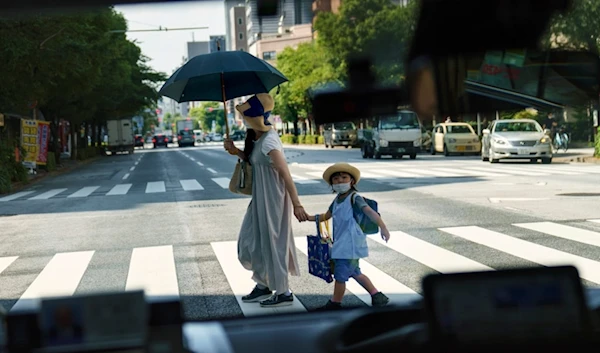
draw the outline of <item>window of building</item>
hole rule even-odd
[[[243,20],[240,16],[238,19],[238,24],[241,25],[243,24]]]
[[[239,32],[239,40],[243,40],[244,38],[244,36],[242,32]]]
[[[266,60],[275,60],[276,58],[276,52],[274,51],[270,51],[266,52],[263,52],[263,59]]]

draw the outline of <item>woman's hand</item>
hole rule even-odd
[[[224,142],[224,147],[227,152],[232,155],[237,155],[240,151],[234,144],[232,140],[230,139],[225,139]]]
[[[301,222],[308,221],[310,216],[307,213],[301,205],[297,205],[299,206],[294,206],[294,214],[298,221]]]

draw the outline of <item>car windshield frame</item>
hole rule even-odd
[[[383,130],[408,129],[421,129],[421,125],[417,115],[415,112],[407,111],[400,111],[393,115],[383,116],[379,118],[379,128]],[[403,123],[407,119],[410,119],[411,121],[404,123]]]
[[[472,127],[468,124],[461,124],[459,125],[447,125],[446,128],[447,133],[451,134],[460,133],[465,133],[474,134],[475,132]],[[467,130],[465,131],[461,131],[455,132],[457,131],[450,131],[456,128],[463,129]]]
[[[542,128],[541,127],[537,122],[521,121],[508,121],[504,122],[497,122],[494,126],[494,128],[493,133],[510,132],[532,132],[539,133],[543,132]],[[504,126],[515,125],[518,124],[527,125],[531,125],[536,129],[534,130],[515,130],[507,129],[507,131],[502,131],[500,130],[500,126]]]

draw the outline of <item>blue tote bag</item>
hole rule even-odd
[[[331,249],[332,243],[328,223],[326,223],[327,233],[328,233],[326,238],[323,237],[321,230],[321,223],[319,220],[319,215],[316,217],[317,235],[307,235],[308,249],[308,257],[309,273],[324,280],[328,283],[333,282],[333,263],[331,259]]]

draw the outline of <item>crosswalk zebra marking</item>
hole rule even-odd
[[[43,200],[48,199],[57,195],[67,190],[67,188],[61,188],[59,189],[52,189],[39,195],[33,197],[28,200]]]
[[[600,223],[600,219],[591,219],[593,220],[588,220],[589,222]]]
[[[595,261],[575,255],[540,245],[483,228],[476,226],[466,226],[462,227],[438,228],[442,231],[484,246],[545,266],[573,265],[579,270],[580,277],[595,283],[600,284],[600,262]]]
[[[163,298],[168,297],[179,297],[179,287],[176,268],[173,253],[173,245],[161,246],[139,248],[135,248],[132,253],[129,268],[126,285],[126,291],[130,291],[143,289],[146,296],[159,297]]]
[[[127,193],[132,186],[132,184],[117,184],[119,185],[115,185],[106,195],[110,196],[115,195],[123,195],[127,194]]]
[[[14,200],[28,195],[34,193],[34,191],[23,191],[25,192],[20,192],[7,196],[0,198],[0,202],[5,202]]]
[[[390,240],[386,243],[378,233],[369,238],[376,242],[408,257],[432,269],[441,273],[448,273],[470,271],[489,271],[494,269],[492,268],[450,251],[443,248],[417,238],[401,231],[390,231]]]
[[[166,187],[164,182],[163,181],[160,181],[156,182],[148,182],[146,188],[145,192],[148,193],[159,193],[166,192]]]
[[[12,256],[10,257],[1,257],[0,260],[0,274],[9,266],[19,257],[17,256]]]
[[[92,258],[94,251],[83,251],[79,252],[57,253],[50,261],[11,309],[10,312],[34,309],[38,307],[40,298],[47,297],[70,296],[74,294]]]
[[[367,261],[361,258],[360,263],[361,272],[365,274],[372,282],[377,289],[390,298],[390,304],[407,304],[413,301],[418,293],[398,281],[392,277],[371,264]],[[349,280],[346,284],[346,288],[367,305],[372,306],[372,299],[370,294],[359,284],[353,280]],[[308,257],[308,242],[306,237],[295,237],[296,248]]]
[[[200,184],[199,184],[197,180],[193,179],[188,179],[190,180],[180,180],[180,183],[183,189],[186,191],[204,190],[204,187]]]
[[[530,223],[512,224],[515,226],[539,232],[569,240],[598,247],[600,247],[600,233],[551,222],[538,222],[534,223]]]
[[[547,173],[539,172],[522,170],[520,169],[507,167],[505,166],[501,166],[496,169],[493,170],[497,171],[506,172],[510,174],[516,175],[531,176],[544,176],[549,174]]]
[[[461,168],[458,170],[451,168],[445,168],[436,168],[436,170],[443,170],[441,171],[460,173],[467,176],[482,177],[502,177],[507,175],[502,173],[491,172],[487,169],[481,168],[476,169],[472,167],[466,168]]]
[[[420,177],[420,176],[416,174],[403,171],[402,172],[394,170],[393,170],[373,169],[374,172],[383,174],[398,178],[416,178]]]
[[[295,297],[292,305],[275,308],[263,308],[257,303],[244,303],[241,298],[251,292],[255,285],[252,279],[252,273],[244,268],[240,263],[237,257],[237,241],[228,241],[224,242],[215,242],[211,243],[214,252],[240,308],[245,316],[263,315],[269,313],[280,313],[305,312],[306,309],[299,300]]]
[[[292,174],[292,179],[293,179],[295,183],[302,184],[316,184],[320,183],[320,181],[312,179],[310,179],[295,175]]]
[[[228,178],[212,178],[213,181],[218,184],[221,188],[226,189],[230,188],[229,187],[230,179]]]
[[[87,197],[99,188],[101,187],[99,186],[93,186],[89,187],[85,187],[72,194],[68,196],[68,198],[72,198]]]

